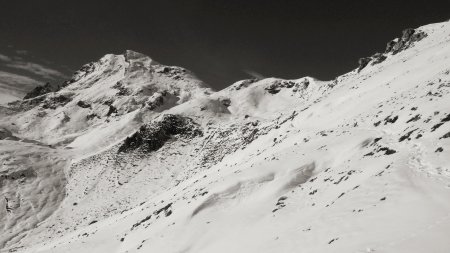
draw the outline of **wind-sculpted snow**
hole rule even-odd
[[[59,205],[64,198],[65,190],[64,188],[65,184],[64,169],[66,162],[57,151],[38,145],[32,144],[28,144],[14,140],[0,140],[0,160],[2,161],[0,173],[0,187],[2,194],[0,201],[0,222],[1,226],[0,241],[0,248],[19,242],[28,232],[34,229],[57,209]]]
[[[276,78],[242,80],[221,91],[213,92],[184,68],[164,66],[139,53],[128,51],[123,55],[107,55],[97,62],[83,66],[60,90],[0,107],[1,188],[3,199],[0,205],[3,251],[38,252],[349,252],[449,252],[450,218],[450,99],[450,23],[446,22],[404,31],[402,37],[389,44],[387,52],[371,58],[365,65],[330,81],[320,81],[309,76],[289,81]]]

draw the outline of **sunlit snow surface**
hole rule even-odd
[[[450,22],[421,26],[427,37],[379,64],[345,74],[332,81],[321,81],[308,77],[292,80],[270,79],[241,81],[221,91],[213,92],[183,68],[163,66],[142,55],[129,51],[123,55],[107,55],[94,64],[94,69],[78,75],[71,84],[54,94],[45,95],[43,100],[0,107],[0,226],[0,246],[4,252],[172,252],[176,253],[233,252],[450,252],[450,45]],[[164,118],[160,114],[173,114],[192,119],[203,134],[192,136],[162,132],[171,138],[153,151],[134,150],[118,152],[126,137],[137,131],[142,124],[157,126]]]

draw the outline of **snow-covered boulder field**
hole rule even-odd
[[[98,61],[85,65],[58,89],[39,89],[25,99],[0,106],[0,252],[93,252],[100,253],[165,252],[169,253],[270,252],[427,252],[450,253],[450,75],[450,21],[406,30],[387,45],[386,51],[360,59],[358,68],[329,81],[321,81],[309,76],[289,81],[276,78],[242,80],[221,91],[213,91],[186,69],[162,65],[137,52],[127,51],[121,55],[106,55]]]

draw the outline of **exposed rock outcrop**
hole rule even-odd
[[[68,103],[72,100],[69,96],[59,94],[55,96],[49,96],[44,100],[42,104],[42,108],[47,109],[55,109]]]
[[[425,32],[409,28],[404,30],[403,30],[401,38],[397,38],[387,43],[386,49],[384,53],[376,53],[369,57],[360,58],[358,62],[359,65],[357,69],[358,73],[360,71],[370,64],[371,65],[375,65],[380,63],[387,59],[388,55],[390,54],[394,55],[400,52],[409,48],[416,42],[421,40],[427,36]]]
[[[123,144],[119,147],[118,152],[127,152],[139,149],[140,150],[146,152],[156,151],[164,145],[164,143],[176,135],[181,135],[187,137],[201,136],[202,132],[199,126],[190,118],[179,116],[180,115],[165,114],[156,121],[149,124],[141,126],[137,132],[126,138]]]
[[[283,88],[290,88],[294,87],[295,83],[296,82],[286,80],[280,81],[278,80],[276,81],[264,89],[266,90],[271,94],[275,94],[279,92]]]
[[[56,89],[50,85],[51,84],[47,82],[45,85],[38,86],[36,87],[25,95],[23,99],[28,99],[33,98],[52,92],[56,91]]]
[[[81,100],[77,102],[77,106],[78,106],[82,108],[91,108],[91,105]]]
[[[421,40],[427,36],[426,32],[416,30],[411,28],[410,28],[403,30],[401,38],[397,38],[389,42],[386,47],[385,53],[390,53],[395,54],[408,48],[413,45],[413,43]]]

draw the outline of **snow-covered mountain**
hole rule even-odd
[[[320,81],[311,77],[288,80],[274,78],[240,81],[223,90],[214,92],[184,68],[164,66],[139,53],[128,51],[121,55],[107,55],[98,61],[84,66],[67,82],[53,91],[36,92],[29,98],[0,107],[0,187],[2,195],[0,202],[0,250],[4,252],[309,252],[450,252],[450,216],[450,21],[404,31],[400,38],[390,41],[385,52],[361,59],[358,68],[331,81]]]

